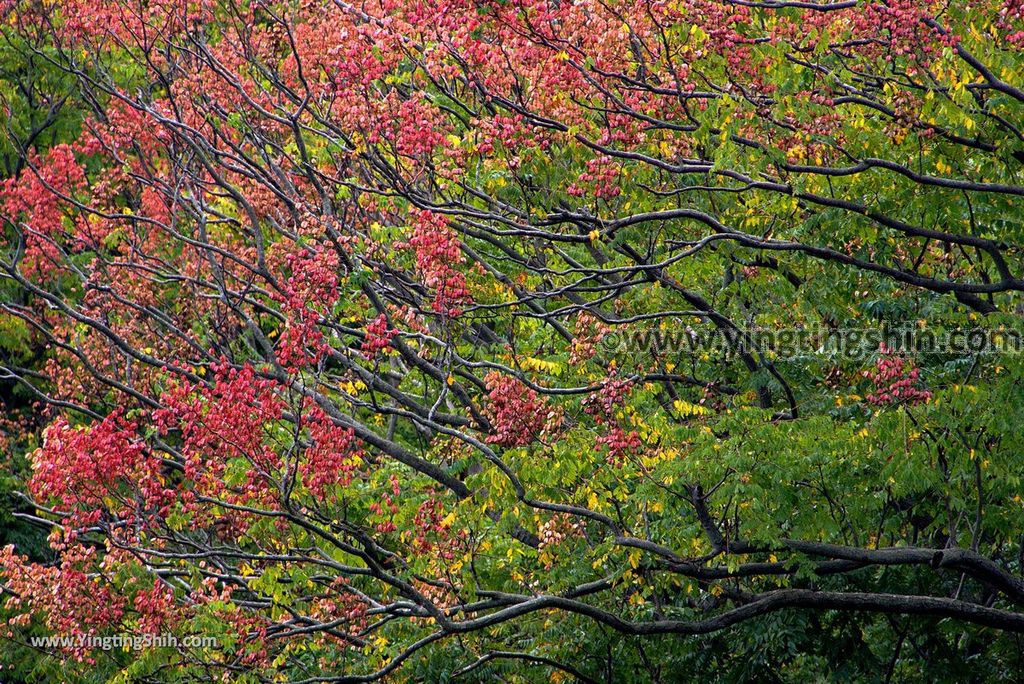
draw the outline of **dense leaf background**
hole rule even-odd
[[[1022,214],[1024,147],[1024,9],[1019,2],[646,0],[365,2],[17,0],[0,4],[0,219],[0,590],[2,682],[327,681],[1019,681],[1024,675],[1024,500],[1022,496]],[[179,645],[101,649],[90,638],[174,636]],[[901,346],[907,333],[926,347]]]

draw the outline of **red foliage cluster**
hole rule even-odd
[[[359,633],[367,626],[367,614],[368,606],[366,602],[350,589],[346,578],[340,577],[330,584],[330,592],[327,596],[317,599],[313,604],[310,612],[312,617],[325,622],[338,623],[340,629],[350,635]],[[355,642],[349,641],[349,645],[355,647]]]
[[[460,315],[462,311],[461,307],[473,301],[466,286],[466,276],[455,267],[464,262],[457,234],[451,229],[445,216],[427,211],[420,211],[413,214],[414,228],[409,244],[415,251],[417,268],[422,275],[425,286],[434,290],[433,308],[435,312],[452,317]]]
[[[597,346],[610,331],[610,327],[589,313],[581,312],[577,318],[569,360],[570,364],[577,364],[590,359],[594,357],[597,351]]]
[[[431,496],[421,503],[413,519],[413,535],[412,544],[416,554],[433,554],[441,560],[450,561],[456,558],[459,543],[466,537],[466,530],[454,530],[451,523],[447,518],[442,501],[431,492]]]
[[[338,256],[333,251],[325,250],[317,252],[305,249],[295,253],[290,253],[285,256],[291,274],[283,286],[283,293],[277,297],[289,319],[278,346],[278,358],[286,368],[299,368],[317,363],[331,350],[318,323],[322,314],[329,311],[338,299]]]
[[[1024,0],[1005,0],[1004,6],[1000,12],[997,24],[1006,34],[1006,40],[1012,45],[1019,47],[1024,45],[1024,10]]]
[[[883,344],[880,348],[881,356],[877,359],[875,368],[863,371],[863,377],[870,379],[875,387],[874,391],[866,396],[867,401],[876,405],[888,405],[899,404],[914,405],[926,402],[932,398],[932,392],[919,387],[920,377],[920,370],[916,368],[911,360],[900,356]]]
[[[623,405],[632,385],[631,380],[618,378],[617,371],[614,367],[609,370],[608,378],[602,383],[599,392],[587,395],[583,402],[584,411],[593,418],[598,425],[612,424],[617,421],[616,413]]]
[[[855,27],[866,34],[887,34],[889,38],[889,52],[884,57],[890,61],[901,55],[912,55],[920,51],[923,56],[934,54],[940,46],[953,44],[953,40],[944,37],[934,29],[928,27],[925,21],[931,15],[927,5],[917,0],[890,0],[886,2],[877,2],[866,5],[866,10],[855,15],[856,20]]]
[[[477,152],[488,155],[494,151],[495,145],[499,144],[511,152],[519,152],[532,147],[546,152],[550,147],[551,139],[543,134],[543,129],[527,124],[521,114],[509,115],[497,114],[491,118],[484,118],[474,121],[483,135],[483,140],[477,145]]]
[[[618,184],[619,167],[610,157],[601,156],[587,161],[586,165],[587,170],[579,175],[579,184],[571,184],[566,191],[570,196],[581,197],[588,195],[601,199],[609,200],[617,196],[622,192]]]
[[[486,441],[505,447],[525,446],[536,440],[545,427],[547,410],[544,400],[533,390],[514,377],[497,372],[491,372],[485,378],[489,402],[488,406],[494,434],[486,436]]]
[[[413,98],[396,103],[398,111],[396,123],[397,129],[393,135],[398,153],[409,157],[428,158],[435,149],[442,145],[445,139],[445,127],[436,107],[432,106],[421,94]]]
[[[184,382],[163,396],[164,408],[153,412],[154,421],[164,434],[172,430],[181,430],[186,477],[200,485],[218,489],[226,461],[242,457],[266,472],[280,466],[279,456],[268,442],[266,430],[269,424],[281,419],[285,405],[275,392],[276,382],[257,376],[250,364],[236,370],[224,360],[212,367],[215,378],[212,388]],[[261,478],[256,471],[251,471],[249,487],[258,489]]]
[[[315,497],[322,499],[329,497],[331,488],[338,486],[347,486],[363,462],[363,454],[352,428],[344,428],[334,424],[326,414],[310,400],[306,407],[311,443],[304,451],[304,457],[299,466],[299,470],[304,484]]]
[[[330,250],[315,251],[308,249],[303,249],[295,253],[286,254],[285,259],[291,272],[283,288],[283,294],[280,299],[287,309],[295,311],[306,309],[322,309],[331,307],[338,299],[338,258],[336,253]]]
[[[15,177],[8,178],[0,184],[0,206],[7,217],[21,217],[25,228],[25,271],[27,276],[36,277],[46,275],[58,268],[61,261],[59,239],[68,227],[64,222],[68,220],[67,205],[61,196],[76,198],[86,186],[85,174],[70,145],[63,144],[52,147],[44,157],[33,153],[28,159],[28,167]]]
[[[619,466],[623,465],[628,457],[639,454],[644,446],[637,431],[623,426],[617,413],[625,404],[625,399],[632,386],[631,382],[617,377],[616,369],[612,368],[607,379],[598,392],[587,396],[583,403],[584,411],[594,419],[595,423],[606,428],[604,432],[595,437],[595,444],[606,446],[608,450],[606,460],[610,465]]]
[[[140,633],[158,635],[166,632],[169,625],[180,611],[175,601],[173,592],[162,580],[156,579],[151,588],[141,590],[135,595],[132,605],[138,616],[138,628]]]
[[[76,544],[58,544],[57,548],[63,552],[58,566],[47,566],[30,563],[26,557],[16,555],[12,545],[0,550],[0,570],[11,595],[6,606],[17,614],[8,621],[11,626],[27,624],[32,614],[44,616],[46,626],[53,634],[72,639],[64,650],[77,661],[95,664],[91,648],[85,638],[100,635],[113,626],[121,623],[127,608],[124,597],[99,581],[90,572],[97,560],[97,548]]]
[[[159,460],[150,453],[137,433],[136,421],[125,419],[120,411],[115,411],[103,420],[87,428],[74,428],[61,416],[45,430],[43,446],[32,454],[33,474],[28,484],[31,492],[40,501],[56,502],[58,509],[72,515],[72,521],[82,524],[98,521],[105,511],[126,518],[134,515],[137,503],[129,498],[114,498],[130,483],[138,483],[146,499],[146,506],[164,510],[175,493],[164,487],[159,472]]]
[[[637,430],[628,430],[618,425],[611,425],[606,433],[598,435],[595,439],[596,444],[606,446],[608,450],[606,460],[610,465],[623,466],[628,457],[637,455],[643,450],[643,443]]]
[[[373,358],[381,351],[389,347],[392,341],[397,334],[397,330],[389,326],[386,314],[380,314],[379,316],[366,325],[366,334],[361,346],[361,350],[365,357],[369,359]]]

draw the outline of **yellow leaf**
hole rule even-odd
[[[695,405],[680,399],[674,401],[673,405],[677,412],[682,416],[701,415],[705,415],[709,413],[708,409],[699,405]]]

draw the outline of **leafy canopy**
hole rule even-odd
[[[11,671],[27,681],[494,681],[674,681],[684,676],[736,680],[1020,678],[1023,612],[1021,475],[1021,340],[1024,17],[1020,1],[824,0],[470,0],[331,2],[260,0],[16,0],[5,4],[0,90],[5,120],[0,326],[3,401],[32,416],[10,430],[31,464],[15,519],[48,528],[48,558],[17,540],[0,554]],[[912,355],[883,334],[900,327],[947,343]],[[63,638],[36,656],[25,644],[41,633]],[[138,648],[104,650],[97,638],[138,638]],[[978,338],[1010,347],[1001,354],[965,342]]]

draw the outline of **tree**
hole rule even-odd
[[[39,629],[70,640],[47,647],[67,678],[118,672],[121,680],[340,681],[479,679],[671,682],[688,675],[740,680],[1020,678],[1024,591],[1019,357],[990,350],[1020,342],[1022,121],[1024,16],[1017,0],[941,4],[917,0],[806,2],[740,0],[313,2],[17,0],[4,6],[20,57],[75,85],[81,134],[47,144],[12,136],[17,163],[2,188],[6,235],[0,272],[16,296],[0,306],[46,354],[36,368],[5,360],[4,371],[47,404],[51,419],[25,487],[51,530],[52,562],[34,562],[9,545],[0,560],[12,641]],[[947,343],[912,356],[888,332],[904,326]],[[142,648],[105,651],[96,639],[128,635]]]

